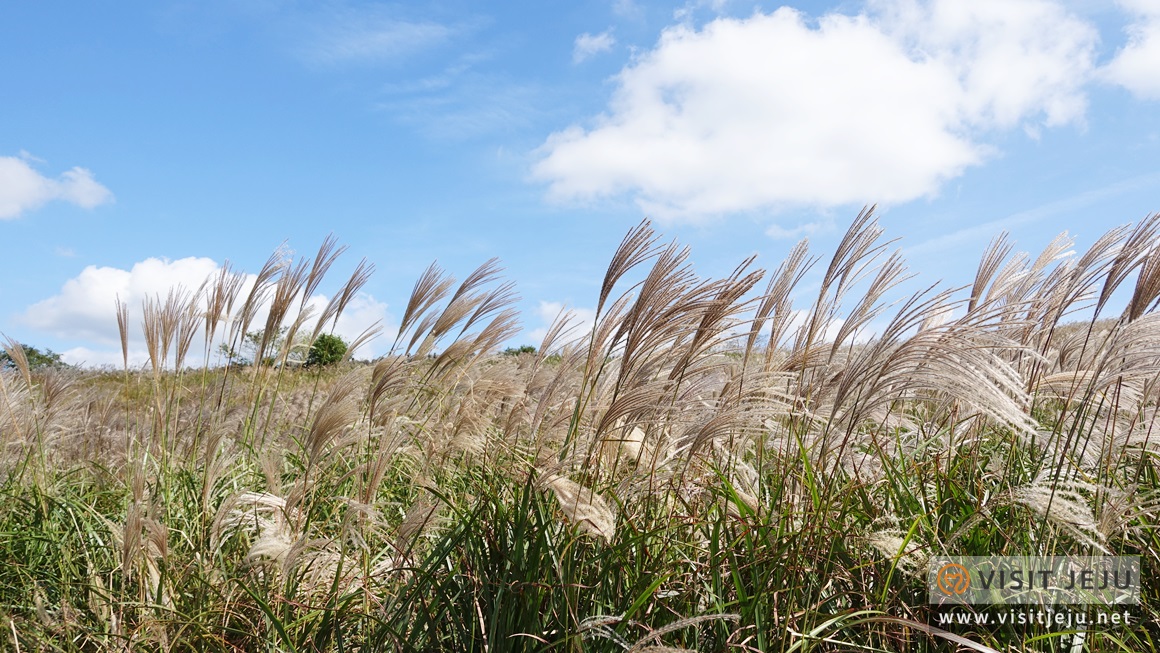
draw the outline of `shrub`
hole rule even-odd
[[[335,363],[341,362],[346,354],[348,347],[347,343],[339,336],[331,334],[322,334],[315,341],[310,349],[305,363],[308,367],[329,365]]]

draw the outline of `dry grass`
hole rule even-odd
[[[415,284],[391,352],[372,364],[306,371],[288,365],[295,334],[323,334],[370,277],[364,261],[318,316],[304,309],[342,249],[329,238],[312,260],[274,253],[244,299],[241,274],[226,267],[197,290],[178,289],[143,306],[142,323],[151,363],[145,371],[33,370],[9,341],[16,369],[0,372],[0,466],[6,503],[0,510],[0,608],[18,650],[540,650],[794,650],[799,649],[948,650],[963,643],[926,625],[924,561],[934,555],[1132,554],[1159,563],[1155,520],[1160,508],[1156,419],[1160,362],[1158,215],[1110,232],[1077,257],[1062,237],[1037,256],[1016,253],[1004,237],[991,243],[969,287],[926,290],[895,304],[890,299],[910,275],[868,209],[858,216],[825,269],[815,296],[801,297],[801,280],[819,261],[802,241],[768,279],[747,259],[726,279],[700,279],[677,244],[661,246],[647,223],[632,229],[611,259],[590,333],[569,335],[569,315],[560,315],[536,353],[500,357],[497,349],[518,332],[514,287],[491,260],[458,284],[434,265]],[[1140,628],[1074,635],[1042,628],[974,630],[960,634],[977,647],[1139,649],[1154,647],[1156,580],[1146,577]],[[219,332],[237,344],[265,310],[265,334],[288,330],[281,350],[263,338],[255,358],[277,364],[188,370],[183,365],[201,332],[206,356]],[[117,306],[126,361],[131,307]],[[1107,315],[1119,287],[1131,295],[1121,315]]]

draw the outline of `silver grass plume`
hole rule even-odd
[[[1061,528],[1079,542],[1110,556],[1111,552],[1106,545],[1106,538],[1095,517],[1089,498],[1098,494],[1105,489],[1094,484],[1082,481],[1064,481],[1052,479],[1053,470],[1048,470],[1030,484],[1011,490],[1008,501],[1022,506]]]
[[[554,493],[565,515],[570,522],[577,525],[581,530],[603,539],[609,544],[615,536],[616,524],[616,515],[606,500],[594,491],[558,474],[548,474],[540,479],[540,485]]]

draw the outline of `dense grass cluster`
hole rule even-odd
[[[197,341],[210,361],[215,344],[262,328],[289,343],[322,335],[371,274],[363,264],[318,316],[301,310],[340,251],[328,240],[313,261],[274,256],[252,282],[228,267],[195,292],[177,290],[144,306],[140,318],[152,363],[140,371],[128,367],[129,307],[118,310],[127,365],[120,373],[30,368],[10,342],[16,369],[0,372],[0,635],[9,651],[129,651],[567,650],[574,651],[1009,650],[1156,650],[1160,561],[1157,400],[1160,395],[1160,216],[1111,231],[1078,256],[1063,237],[1037,257],[1017,254],[1003,237],[991,243],[971,287],[927,290],[897,304],[887,300],[908,272],[867,211],[857,218],[829,262],[813,258],[803,241],[769,277],[746,261],[724,280],[698,279],[677,245],[660,245],[647,224],[630,231],[607,268],[590,332],[572,333],[563,315],[534,352],[497,353],[518,332],[514,290],[491,261],[458,284],[433,265],[416,283],[390,354],[372,363],[295,369],[273,340],[259,343],[255,360],[276,363],[246,367],[185,364]],[[1036,626],[974,627],[946,632],[928,625],[925,560],[934,555],[1103,554],[1142,555],[1145,601],[1132,628],[1079,631]],[[817,264],[821,283],[807,290],[801,280]],[[1116,290],[1128,298],[1123,314],[1110,314]]]

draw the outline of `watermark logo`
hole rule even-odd
[[[1008,556],[972,557],[963,556],[932,558],[928,572],[928,590],[930,604],[1079,604],[1112,606],[1135,605],[1140,602],[1140,580],[1141,566],[1139,556]]]
[[[939,591],[946,596],[956,596],[961,595],[968,591],[971,583],[969,570],[964,566],[953,562],[945,564],[938,569],[935,582]]]

